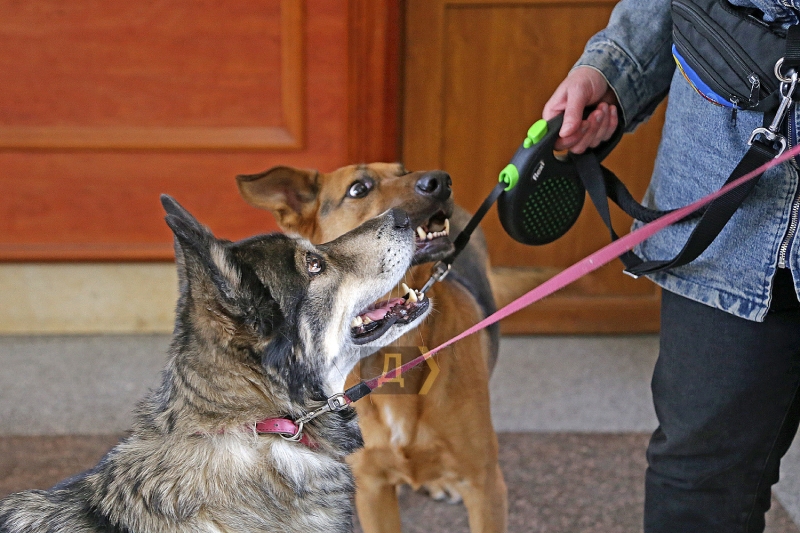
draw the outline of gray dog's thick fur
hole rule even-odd
[[[234,243],[218,240],[170,197],[162,197],[168,223],[174,232],[181,290],[170,357],[160,385],[140,403],[132,433],[106,455],[97,466],[46,491],[34,490],[13,494],[0,502],[0,531],[4,533],[79,533],[244,532],[253,531],[338,533],[352,530],[354,480],[343,458],[363,443],[351,408],[318,417],[305,427],[313,446],[255,433],[255,421],[275,417],[297,418],[322,404],[327,396],[343,390],[345,376],[370,350],[355,346],[350,337],[350,322],[360,311],[394,287],[413,260],[414,237],[404,213],[392,210],[326,245],[313,246],[306,241],[277,234],[261,236]],[[379,341],[386,344],[415,325],[393,326]]]

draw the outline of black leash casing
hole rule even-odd
[[[670,212],[651,209],[638,203],[615,174],[601,165],[601,161],[615,147],[622,135],[621,127],[610,140],[582,154],[557,155],[554,148],[563,119],[563,114],[548,121],[539,121],[529,129],[528,135],[500,176],[500,180],[455,240],[453,254],[434,266],[434,274],[423,290],[445,277],[449,267],[469,242],[471,235],[494,203],[498,201],[498,214],[504,230],[517,241],[529,245],[539,245],[553,242],[568,231],[580,215],[587,193],[609,231],[612,240],[619,238],[612,225],[608,202],[609,198],[631,217],[644,222],[652,221]],[[676,267],[692,261],[710,245],[739,206],[750,193],[757,179],[734,189],[689,218],[702,217],[685,245],[675,259],[645,262],[631,251],[620,256],[627,273],[637,277]],[[758,167],[776,155],[773,146],[756,141],[728,179],[727,183]],[[766,113],[765,124],[769,123],[772,114]]]

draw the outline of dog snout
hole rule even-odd
[[[416,190],[419,194],[432,197],[438,200],[447,200],[451,194],[451,187],[452,181],[450,175],[443,171],[438,170],[424,173],[416,183]]]
[[[410,228],[411,223],[408,214],[402,209],[397,208],[393,208],[390,212],[393,222],[394,227],[400,229],[405,229]]]

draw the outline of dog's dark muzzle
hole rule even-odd
[[[412,220],[417,236],[417,251],[414,258],[414,265],[437,260],[452,252],[452,244],[449,238],[450,232],[450,223],[449,219],[453,212],[452,185],[451,177],[445,171],[436,170],[423,173],[414,184],[414,199],[411,203]]]
[[[425,172],[417,181],[415,187],[415,191],[421,195],[431,197],[437,200],[442,201],[449,199],[452,193],[452,181],[450,176],[446,172],[439,170]]]

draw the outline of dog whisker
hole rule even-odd
[[[344,374],[336,363],[336,361],[334,361],[333,364],[334,367],[339,374],[340,376],[343,380],[346,379],[346,375]]]

